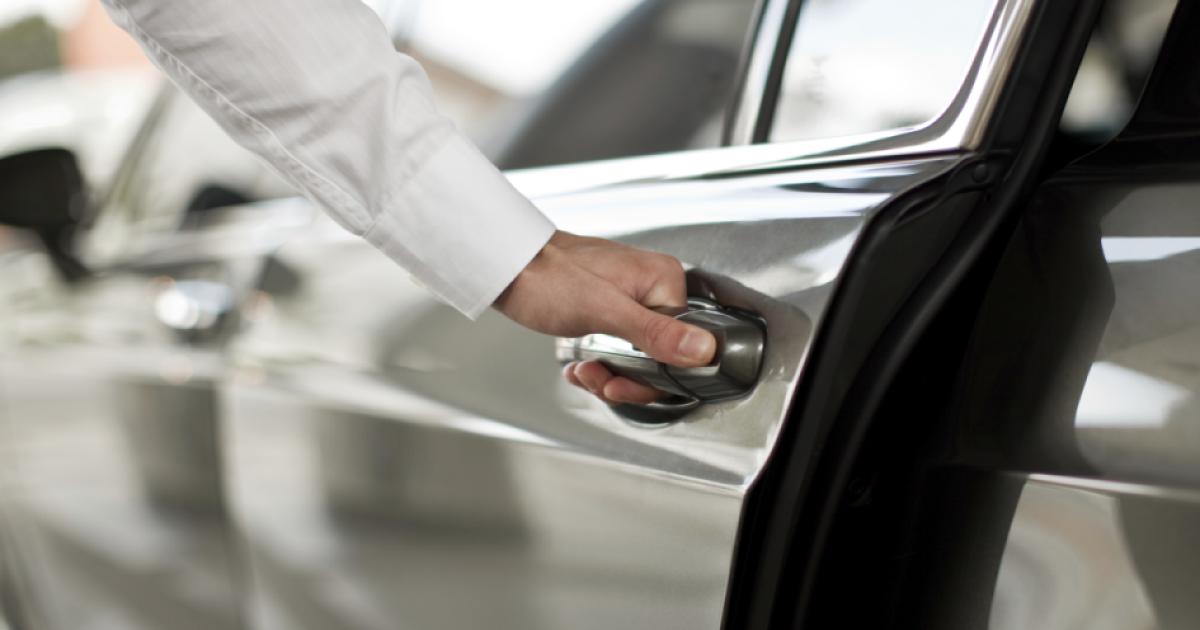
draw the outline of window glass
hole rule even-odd
[[[1176,6],[1176,0],[1110,0],[1104,7],[1076,77],[1061,123],[1062,132],[1077,139],[1082,143],[1101,143],[1114,136],[1126,125],[1152,69]]]
[[[1059,132],[1049,151],[1045,168],[1053,171],[1102,146],[1118,135],[1130,121],[1139,98],[1147,83],[1177,4],[1176,0],[1109,0],[1102,10],[1079,68],[1060,123]]]
[[[419,4],[411,30],[400,46],[424,64],[443,108],[504,168],[527,167],[648,154],[719,145],[756,2],[752,0],[570,0],[429,0]],[[540,23],[554,28],[533,28]]]
[[[808,140],[905,129],[924,125],[945,111],[961,88],[995,9],[996,0],[806,0],[803,4],[784,71],[779,101],[770,137],[772,141]]]

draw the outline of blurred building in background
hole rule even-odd
[[[72,69],[94,69],[140,67],[149,66],[148,62],[135,42],[111,22],[98,0],[86,0],[78,21],[62,33],[60,48],[63,66]]]
[[[57,68],[61,62],[58,46],[58,36],[54,28],[43,16],[33,15],[18,20],[0,28],[0,80],[28,72]]]
[[[98,0],[47,0],[40,2],[15,2],[0,13],[0,80],[31,72],[60,69],[75,70],[145,67],[148,63],[135,43],[109,20]]]

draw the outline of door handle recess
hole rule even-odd
[[[573,339],[557,339],[557,359],[563,363],[593,360],[602,363],[614,373],[650,386],[674,396],[679,408],[690,408],[699,404],[736,398],[749,394],[757,381],[761,368],[765,344],[765,326],[760,318],[744,312],[723,307],[707,299],[690,298],[687,308],[668,312],[678,320],[706,329],[716,337],[717,345],[714,360],[704,367],[684,368],[671,366],[658,362],[626,340],[611,335],[595,334]]]

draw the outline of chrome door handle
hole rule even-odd
[[[707,299],[691,298],[687,308],[670,313],[679,320],[709,330],[717,338],[717,348],[713,362],[706,366],[693,368],[681,368],[659,363],[627,341],[611,335],[595,334],[573,339],[558,339],[556,354],[561,363],[592,360],[600,362],[614,372],[673,395],[678,408],[691,408],[698,404],[741,397],[749,393],[757,381],[762,362],[765,344],[765,326],[761,319],[739,310],[725,308]]]

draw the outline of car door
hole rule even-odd
[[[755,36],[722,148],[513,172],[513,180],[564,230],[611,238],[674,255],[689,265],[694,294],[761,319],[767,332],[761,372],[750,394],[666,416],[653,409],[611,408],[562,382],[554,340],[523,330],[491,312],[472,324],[436,302],[379,254],[324,221],[280,249],[271,262],[299,281],[295,293],[273,300],[267,316],[233,344],[231,375],[224,389],[222,443],[230,505],[246,553],[249,621],[254,628],[391,627],[599,628],[616,627],[764,627],[797,598],[782,544],[773,541],[788,522],[770,519],[779,485],[769,465],[807,466],[832,428],[818,401],[849,400],[854,376],[874,370],[870,352],[905,307],[932,301],[926,279],[994,229],[993,216],[1021,189],[1043,148],[1039,133],[1066,96],[1065,88],[1041,97],[1058,69],[1077,63],[1083,40],[1067,37],[1089,19],[1085,4],[982,0],[964,3],[760,3]],[[806,452],[778,451],[780,437],[798,436]],[[1063,42],[1067,54],[1047,59],[1048,42]],[[808,364],[813,351],[842,365]],[[816,483],[803,471],[789,483]]]
[[[872,350],[868,366],[850,378],[848,402],[826,416],[836,422],[816,455],[804,461],[805,432],[790,424],[759,484],[740,553],[744,606],[731,627],[1095,628],[1186,628],[1199,620],[1191,586],[1196,583],[1196,323],[1195,100],[1196,8],[1188,3],[1111,0],[1068,7],[1076,15],[1046,54],[1076,56],[1091,36],[1077,73],[1070,59],[1044,88],[1045,117],[1022,130],[1044,147],[1044,156],[1016,202],[998,207],[1002,225],[958,273],[929,276],[944,298],[915,302],[919,309],[896,318],[891,342]],[[845,345],[825,354],[817,347],[808,374],[824,374],[845,360]],[[1064,112],[1060,99],[1074,81]],[[809,401],[824,397],[810,384]],[[842,323],[835,305],[829,322]]]
[[[1185,628],[1200,624],[1200,609],[1190,587],[1200,581],[1200,515],[1197,428],[1200,424],[1200,288],[1197,283],[1200,185],[1195,168],[1198,155],[1194,141],[1200,126],[1193,90],[1197,83],[1195,34],[1200,14],[1193,2],[1109,2],[1092,46],[1113,52],[1111,74],[1125,78],[1134,97],[1127,105],[1114,96],[1096,102],[1122,113],[1105,142],[1056,171],[1041,187],[1001,256],[975,330],[955,430],[971,438],[962,459],[988,463],[981,469],[1005,483],[990,501],[1007,508],[996,521],[1009,526],[979,531],[970,543],[990,550],[994,563],[982,565],[995,575],[989,620],[994,628],[1136,627]],[[998,399],[986,375],[1008,372],[1005,403],[987,408],[981,401]],[[1031,369],[1020,375],[1011,373],[1013,347],[1029,348]],[[1077,90],[1086,89],[1087,77],[1081,73]]]

